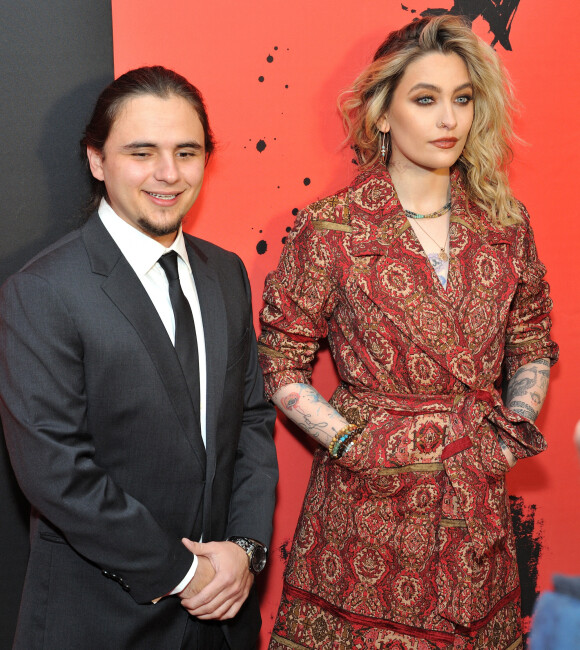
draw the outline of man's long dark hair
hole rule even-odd
[[[182,76],[175,72],[161,66],[152,66],[139,68],[127,72],[114,81],[102,91],[97,101],[91,118],[85,129],[84,136],[81,141],[81,155],[88,169],[87,145],[102,152],[112,127],[124,103],[132,98],[144,95],[153,95],[166,100],[172,95],[184,98],[189,102],[197,113],[204,131],[206,163],[215,147],[215,140],[210,127],[206,108],[200,91]],[[107,196],[104,182],[91,176],[91,196],[87,206],[87,212],[91,213],[97,209],[102,198]]]

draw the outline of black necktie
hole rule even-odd
[[[178,256],[175,251],[171,251],[161,256],[158,260],[167,277],[169,285],[169,294],[175,318],[175,349],[188,385],[195,412],[199,415],[200,396],[199,387],[199,363],[197,341],[194,321],[190,305],[183,291],[179,280],[178,267]]]

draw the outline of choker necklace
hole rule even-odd
[[[449,200],[442,208],[434,212],[427,214],[419,214],[409,210],[403,209],[407,217],[413,219],[433,219],[441,216],[445,214],[451,207],[451,200]]]

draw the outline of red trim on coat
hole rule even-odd
[[[441,460],[444,461],[460,452],[470,448],[472,445],[471,439],[467,436],[465,436],[451,443],[444,448],[442,452]]]
[[[284,585],[284,591],[292,597],[309,602],[318,607],[350,622],[361,626],[385,629],[434,642],[452,642],[457,634],[467,637],[474,637],[480,629],[486,625],[503,607],[520,597],[520,586],[507,594],[492,608],[484,618],[475,622],[469,627],[458,625],[454,626],[456,634],[425,629],[354,613],[332,604],[316,595],[289,584],[285,580]]]

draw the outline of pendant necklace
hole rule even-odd
[[[419,222],[417,222],[417,225],[424,233],[426,235],[434,242],[436,246],[440,248],[438,256],[443,262],[447,262],[449,260],[449,256],[445,249],[449,238],[450,228],[450,224],[448,227],[448,231],[443,246],[440,246],[437,241],[434,240],[425,229],[421,226]]]

